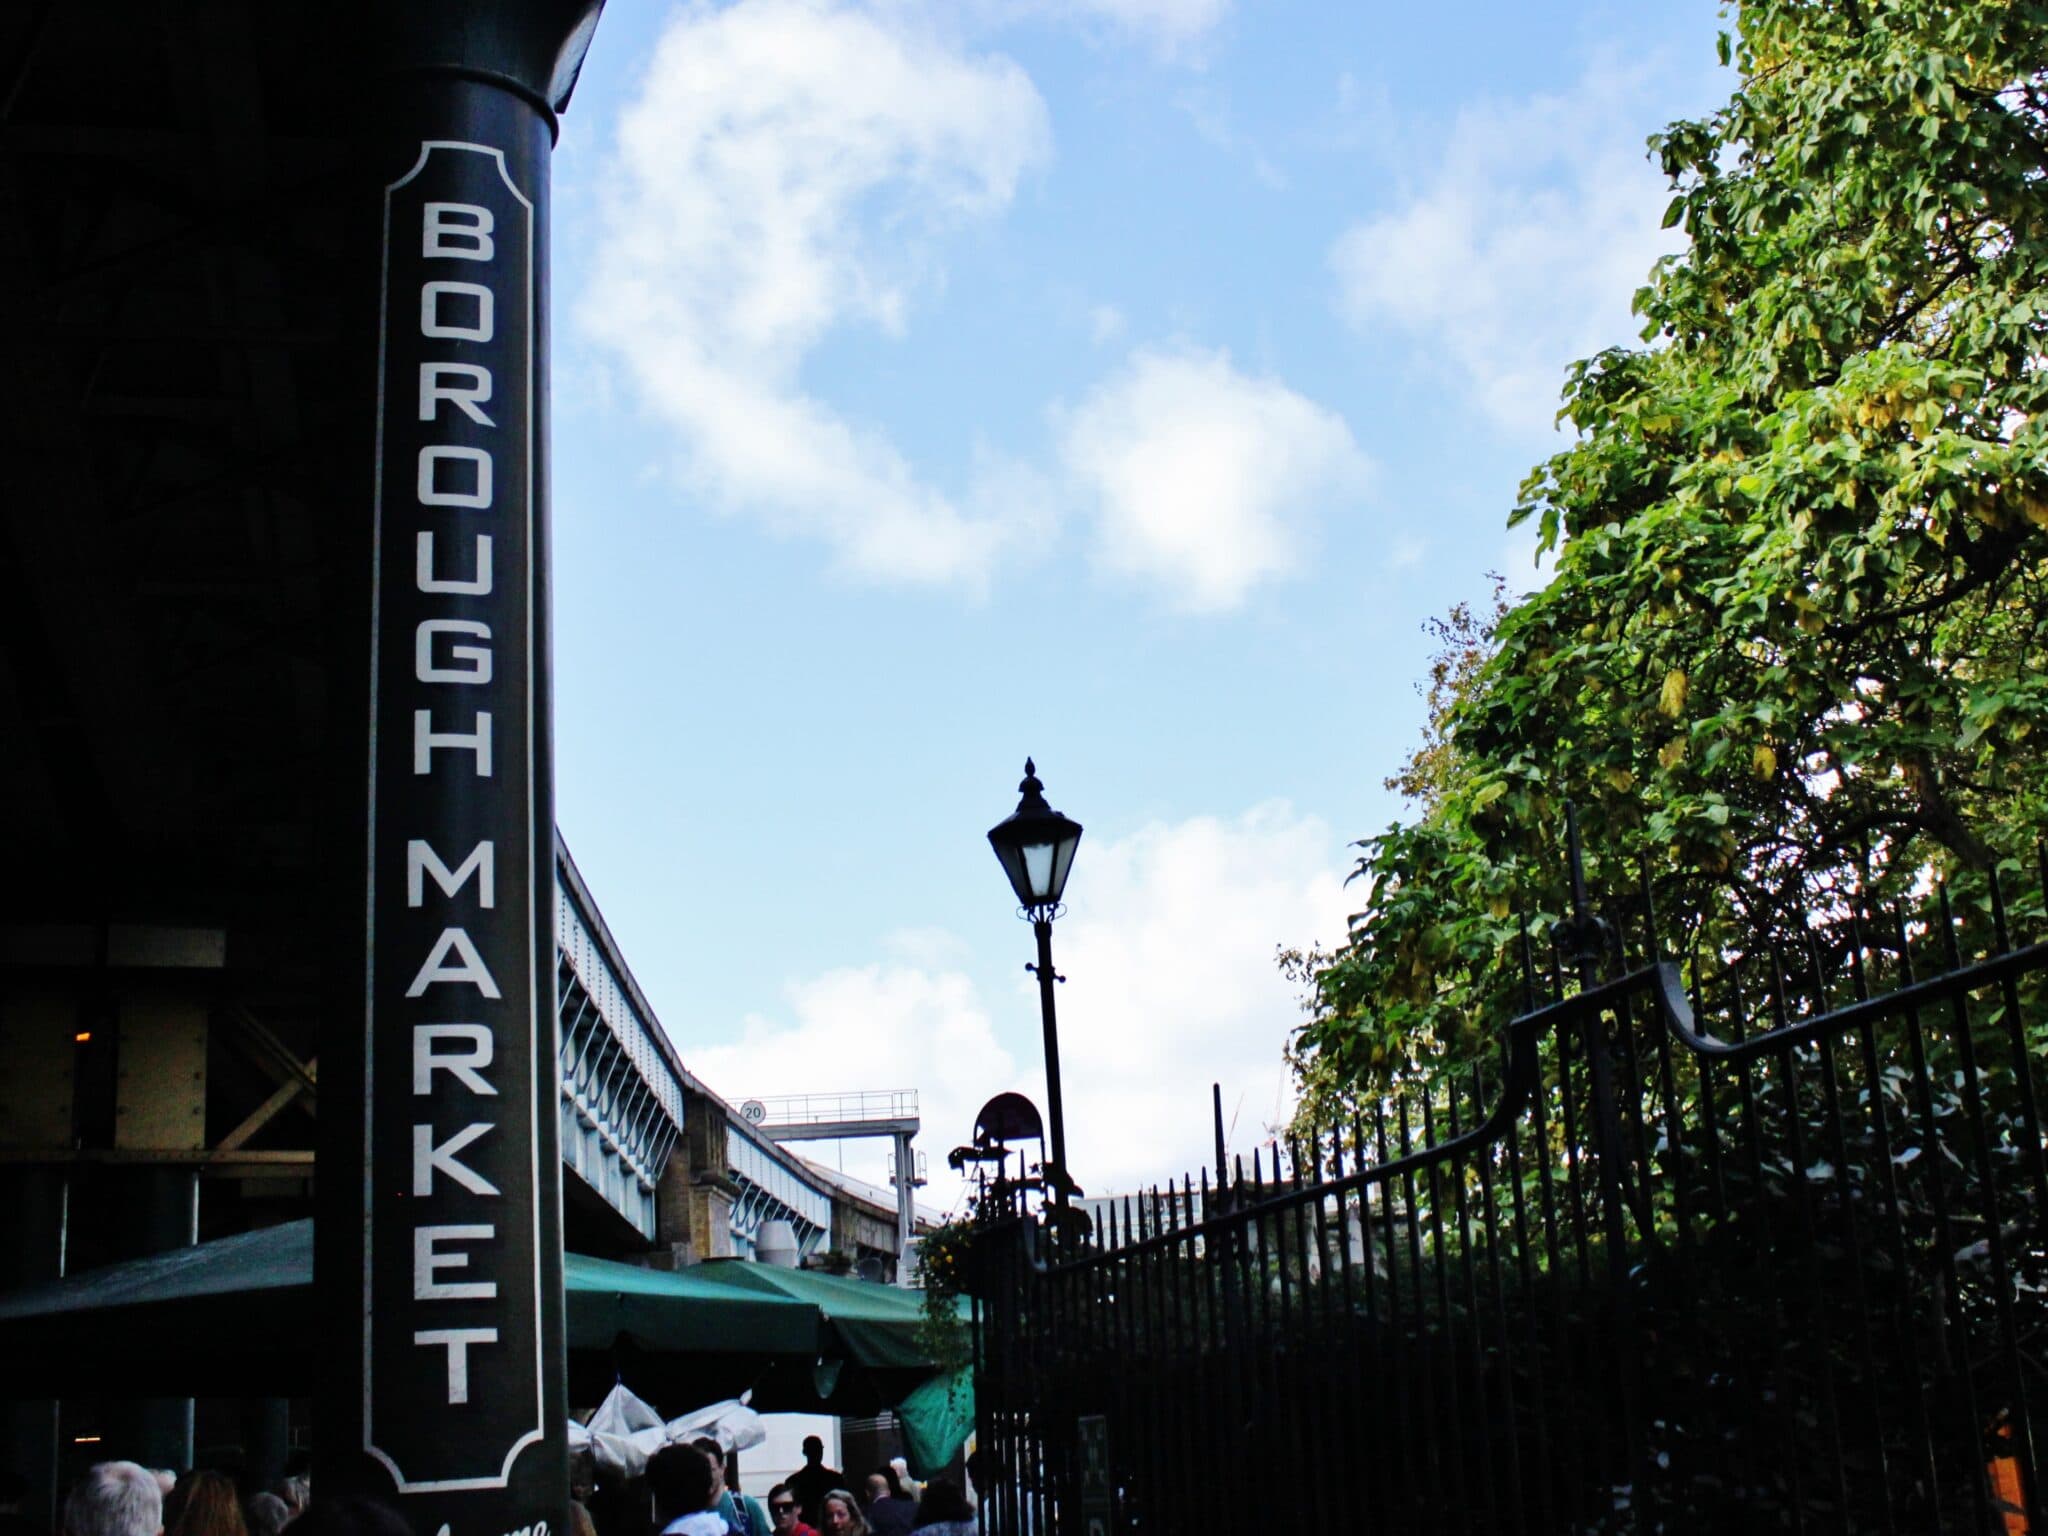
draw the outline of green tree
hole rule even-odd
[[[2030,851],[2048,805],[2048,476],[2048,281],[2048,6],[2017,0],[1749,0],[1720,44],[1741,82],[1724,109],[1649,140],[1675,190],[1666,219],[1688,237],[1636,296],[1645,346],[1607,351],[1569,369],[1562,413],[1576,440],[1529,475],[1510,521],[1534,520],[1556,567],[1552,583],[1498,616],[1478,664],[1450,681],[1447,710],[1404,777],[1417,814],[1359,845],[1368,894],[1346,947],[1316,972],[1312,1014],[1295,1051],[1309,1101],[1437,1064],[1483,1042],[1520,1005],[1517,935],[1557,915],[1562,805],[1578,805],[1597,886],[1613,892],[1651,875],[1662,910],[1711,944],[1781,931],[1850,890],[1895,895],[1932,867],[1963,879]]]

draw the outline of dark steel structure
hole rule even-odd
[[[1385,1532],[1791,1531],[2000,1533],[2045,1527],[2041,1458],[2048,1438],[2048,1180],[2040,1117],[2048,1048],[2048,943],[2016,943],[2012,907],[2039,924],[2042,892],[1991,879],[1953,908],[1945,890],[1922,912],[1871,912],[1846,893],[1787,943],[1665,957],[1645,895],[1611,926],[1588,910],[1574,852],[1575,899],[1546,970],[1525,950],[1526,1005],[1496,1060],[1428,1090],[1387,1095],[1350,1125],[1095,1208],[1089,1237],[1011,1212],[992,1220],[976,1243],[977,1404],[989,1478],[981,1519],[987,1532],[1187,1531],[1271,1517]]]
[[[0,906],[0,1287],[22,1284],[307,1213],[317,1105],[322,1295],[334,1305],[317,1420],[324,1487],[392,1491],[424,1531],[492,1532],[563,1523],[555,880],[547,700],[546,189],[552,139],[597,18],[600,0],[272,6],[236,0],[46,4],[0,7],[0,438],[9,478],[0,506],[0,772],[9,878]],[[194,1459],[191,1398],[67,1403],[67,1436],[175,1466]],[[55,1403],[7,1400],[0,1435],[44,1511],[60,1467]],[[488,1095],[451,1070],[412,1092],[412,1029],[489,1025]],[[239,1434],[260,1476],[279,1470],[291,1421],[281,1400],[250,1399]],[[445,1203],[423,1278],[402,1203]],[[417,903],[406,876],[416,842],[432,850]]]

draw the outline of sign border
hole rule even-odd
[[[373,1271],[374,1231],[375,1020],[378,722],[380,678],[385,424],[389,328],[389,277],[393,194],[421,175],[435,150],[464,151],[492,157],[504,184],[525,211],[525,427],[526,469],[524,503],[526,547],[531,558],[535,520],[534,359],[540,341],[534,330],[534,206],[511,178],[503,149],[459,140],[422,139],[419,157],[404,177],[385,186],[380,281],[373,511],[368,773],[363,1156],[363,1452],[388,1469],[400,1494],[508,1489],[514,1462],[527,1447],[545,1438],[546,1363],[541,1285],[541,1190],[538,1059],[539,1026],[538,955],[535,943],[535,834],[529,825],[526,836],[529,1069],[535,1080],[529,1099],[529,1145],[532,1158],[535,1424],[510,1446],[497,1476],[408,1482],[395,1459],[375,1444],[373,1423],[374,1323]],[[534,782],[534,573],[529,570],[525,585],[526,763],[529,800]]]

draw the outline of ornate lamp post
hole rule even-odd
[[[1056,1203],[1064,1207],[1071,1182],[1066,1157],[1054,987],[1058,977],[1051,960],[1052,921],[1063,911],[1061,898],[1083,827],[1048,806],[1032,760],[1027,759],[1017,811],[989,831],[988,839],[1004,869],[1022,909],[1020,914],[1032,921],[1037,944],[1035,972],[1039,981],[1050,1116],[1051,1158]]]

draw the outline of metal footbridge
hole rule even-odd
[[[776,1143],[877,1138],[886,1137],[893,1142],[892,1174],[897,1214],[898,1284],[909,1284],[915,1217],[914,1190],[925,1181],[918,1176],[911,1145],[920,1128],[916,1090],[899,1089],[830,1094],[799,1094],[750,1098],[741,1102],[741,1116],[761,1135]]]
[[[722,1117],[726,1123],[725,1171],[734,1190],[729,1226],[736,1253],[751,1257],[763,1223],[777,1219],[789,1223],[801,1255],[809,1255],[830,1241],[832,1199],[828,1182],[779,1145],[777,1137],[735,1109],[688,1071],[636,982],[566,847],[557,842],[557,927],[561,1074],[560,1137],[565,1170],[650,1242],[657,1236],[656,1191],[691,1112]]]

